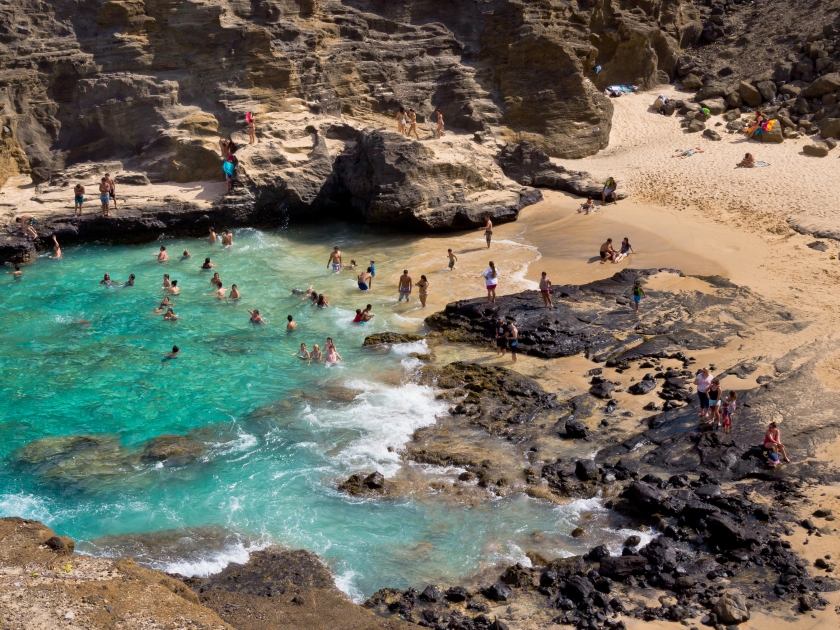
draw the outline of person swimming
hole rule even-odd
[[[241,295],[237,288],[237,285],[233,284],[231,287],[229,299],[232,300],[239,300],[241,299]]]
[[[296,330],[297,326],[296,322],[293,321],[293,317],[291,314],[287,316],[287,322],[286,331],[288,332],[292,332]]]
[[[226,296],[227,288],[219,286],[216,291],[210,294],[202,294],[205,296],[216,296],[218,300],[223,300],[227,299]]]
[[[361,323],[362,319],[362,309],[356,309],[356,314],[353,320],[351,321],[354,323]]]
[[[318,309],[324,309],[328,307],[329,306],[329,302],[325,297],[323,294],[319,294],[317,300],[316,305]]]
[[[329,367],[335,365],[339,361],[344,361],[338,353],[334,345],[332,345],[327,348],[325,360],[325,365]]]
[[[215,286],[220,287],[222,286],[222,282],[218,273],[217,271],[213,276],[210,281],[210,284]]]
[[[217,241],[217,235],[214,230],[215,229],[211,227],[209,230],[208,242],[214,245]]]
[[[159,251],[156,255],[157,261],[161,263],[167,262],[169,259],[165,246],[161,246]]]
[[[179,260],[183,260],[191,258],[191,255],[188,250],[185,249],[183,253],[179,258],[181,259]]]
[[[135,274],[130,274],[127,281],[123,284],[123,287],[133,287],[135,284],[135,278],[136,278]]]
[[[217,266],[211,263],[211,258],[207,257],[201,267],[202,270],[209,270],[215,267]]]
[[[307,349],[305,343],[301,343],[299,350],[292,354],[297,357],[303,360],[310,360],[311,355]],[[315,347],[317,348],[317,344]]]
[[[20,264],[15,264],[13,272],[6,272],[6,274],[10,274],[14,276],[15,279],[20,279],[25,274],[20,268]],[[110,277],[105,273],[106,280],[110,283]],[[99,284],[105,284],[105,280],[104,280]]]
[[[162,283],[163,288],[167,288],[171,286],[170,276],[168,273],[163,275],[163,285]]]
[[[174,306],[174,303],[170,302],[169,297],[164,297],[159,306],[154,309],[154,313],[158,314],[167,311],[165,310],[171,306]]]
[[[251,315],[250,322],[255,325],[260,324],[265,324],[267,323],[264,319],[260,314],[258,310],[255,309],[254,311],[248,310],[248,313]]]
[[[301,296],[301,295],[306,296],[302,299],[307,299],[312,292],[313,288],[313,285],[309,285],[309,288],[305,290],[297,289],[296,288],[291,290],[292,295]]]
[[[179,295],[180,293],[180,288],[176,285],[178,285],[178,280],[172,280],[171,285],[168,289],[169,293],[173,295]]]
[[[177,315],[176,315],[171,307],[167,309],[167,312],[163,316],[165,320],[173,321],[178,319]]]
[[[171,352],[164,355],[162,361],[165,362],[174,359],[178,358],[180,354],[180,348],[175,344],[172,348]]]
[[[102,281],[100,281],[100,285],[111,286],[113,283],[109,274],[105,273]],[[19,267],[17,265],[16,267],[16,271],[19,271]]]
[[[361,291],[369,291],[369,282],[372,276],[370,267],[368,267],[366,271],[364,271],[358,275],[358,286]]]
[[[320,349],[318,344],[314,344],[313,349],[310,355],[309,363],[310,365],[313,360],[320,364],[323,359],[323,355]]]

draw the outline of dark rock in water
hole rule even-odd
[[[628,392],[634,395],[642,395],[647,394],[653,391],[657,386],[655,380],[651,380],[643,379],[643,380],[633,384],[628,388]],[[655,408],[655,402],[654,405]]]
[[[603,559],[609,557],[609,551],[605,545],[598,545],[590,550],[586,556],[586,559],[594,561],[599,562]]]
[[[511,597],[512,591],[508,586],[501,582],[497,582],[484,590],[483,593],[487,598],[493,601],[500,601],[498,602],[506,601]]]
[[[581,527],[575,527],[570,533],[571,537],[577,538],[586,535],[586,531]]]
[[[466,600],[468,596],[468,591],[463,587],[456,586],[450,588],[445,592],[445,596],[448,601],[457,603],[458,602],[462,602]]]
[[[438,601],[442,599],[442,595],[437,586],[433,585],[428,585],[420,595],[420,598],[425,601],[433,603]]]
[[[385,483],[385,479],[383,475],[377,471],[371,474],[364,479],[364,485],[371,489],[380,489],[384,487]]]
[[[178,435],[164,435],[152,439],[142,446],[141,458],[147,461],[163,462],[164,466],[182,466],[200,457],[208,450],[205,443],[190,439],[186,436]]]
[[[599,469],[596,463],[592,460],[577,460],[575,468],[575,473],[578,478],[585,481],[598,479],[599,475]]]
[[[353,475],[339,485],[337,489],[353,496],[364,496],[370,494],[381,494],[390,490],[389,483],[380,472],[376,471],[367,475],[363,473]]]
[[[588,436],[588,431],[585,425],[580,422],[572,420],[568,420],[565,425],[565,437],[572,439],[586,439]]]
[[[422,335],[405,333],[382,332],[384,333],[377,333],[367,336],[364,341],[363,346],[367,347],[385,344],[395,344],[421,341],[426,338]]]
[[[594,179],[587,173],[568,170],[561,166],[553,164],[548,156],[540,148],[526,141],[518,144],[507,144],[498,155],[497,160],[506,176],[523,185],[539,188],[546,188],[570,193],[578,196],[595,198],[600,196],[603,186],[601,182]],[[619,193],[619,199],[626,198],[626,195]]]
[[[634,575],[643,575],[647,569],[647,560],[642,556],[622,556],[612,557],[613,556],[601,559],[599,571],[602,575],[618,580],[622,580]]]
[[[828,245],[824,242],[820,241],[815,241],[807,244],[806,246],[817,251],[824,252],[828,251],[829,249]]]
[[[631,535],[623,543],[625,547],[637,547],[641,542],[641,538],[637,535]]]
[[[589,389],[589,393],[594,396],[598,398],[607,399],[611,397],[612,393],[615,389],[615,387],[612,383],[604,381],[606,382],[601,382],[594,385]]]

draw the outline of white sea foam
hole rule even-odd
[[[16,516],[32,520],[38,520],[48,525],[54,518],[49,507],[44,499],[30,494],[22,493],[16,494],[4,494],[0,495],[0,517],[7,517]]]
[[[189,577],[205,577],[222,571],[231,563],[244,564],[248,562],[251,553],[266,548],[269,544],[267,540],[246,544],[240,542],[228,546],[220,551],[212,553],[203,558],[187,559],[151,563],[154,568],[170,573],[176,573]]]
[[[361,604],[365,599],[364,593],[354,584],[354,579],[358,573],[349,569],[341,573],[337,573],[334,579],[336,587],[341,591],[348,595],[354,603]]]

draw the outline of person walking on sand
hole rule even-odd
[[[457,261],[457,256],[454,254],[452,249],[450,248],[447,255],[449,260],[448,265],[449,271],[452,271],[455,267],[455,265]]]
[[[731,431],[732,417],[736,409],[737,393],[732,389],[723,403],[722,414],[723,434],[730,434]]]
[[[636,280],[632,288],[633,298],[635,309],[635,313],[639,313],[639,306],[642,298],[647,296],[644,291],[639,280]]]
[[[539,282],[539,288],[543,302],[544,308],[553,308],[554,306],[550,292],[551,286],[551,282],[544,270],[541,274],[541,278]]]
[[[510,322],[507,327],[508,327],[508,331],[506,336],[511,353],[513,362],[516,363],[517,359],[518,343],[518,330],[515,325],[515,322]]]
[[[508,341],[507,338],[507,333],[508,329],[505,320],[498,318],[496,325],[495,335],[496,347],[496,352],[497,356],[501,355],[503,357],[506,355]]]
[[[369,281],[371,278],[371,269],[369,266],[366,271],[362,271],[357,277],[358,282],[358,286],[361,291],[365,292],[369,290]]]
[[[115,180],[111,177],[109,173],[106,173],[105,176],[110,188],[109,193],[110,200],[114,202],[114,210],[117,210],[117,206],[116,195],[115,190],[116,184]]]
[[[404,107],[400,106],[397,114],[394,120],[398,121],[397,122],[397,130],[400,134],[405,135],[406,131],[407,114]]]
[[[74,188],[74,216],[82,216],[82,205],[85,200],[84,196],[85,192],[85,188],[81,183],[77,183]]]
[[[258,309],[253,311],[246,309],[251,316],[249,322],[254,325],[265,324],[267,323],[264,318],[260,314]]]
[[[36,221],[35,215],[25,214],[15,218],[15,222],[20,224],[20,229],[24,235],[35,239],[39,236],[34,228]]]
[[[52,235],[52,239],[54,244],[54,248],[52,258],[55,259],[62,259],[62,251],[55,235]]]
[[[482,275],[485,279],[487,294],[487,303],[495,303],[496,299],[496,292],[499,276],[498,270],[495,266],[493,261],[490,260],[488,268]]]
[[[159,252],[156,255],[157,261],[160,263],[168,262],[169,258],[165,246],[160,246]]]
[[[256,125],[255,122],[255,117],[252,112],[246,112],[246,119],[247,129],[249,137],[249,144],[252,145],[256,143],[255,136]]]
[[[781,453],[786,463],[791,461],[788,457],[784,446],[781,440],[780,432],[777,426],[776,422],[771,422],[765,435],[763,445],[766,449],[769,446],[773,446]]]
[[[398,288],[399,292],[399,301],[400,303],[404,297],[407,303],[409,301],[412,288],[412,278],[408,274],[408,270],[404,270],[403,274],[400,276]]]
[[[336,245],[330,255],[327,266],[328,268],[332,268],[333,273],[340,273],[342,266],[342,254],[338,246]]]
[[[416,139],[419,141],[419,136],[417,130],[417,116],[415,111],[413,108],[409,108],[408,116],[408,120],[409,126],[406,134],[409,138],[413,132]]]
[[[101,207],[104,216],[110,216],[110,185],[108,182],[106,177],[102,177],[99,187]]]
[[[212,244],[214,244],[217,242],[218,238],[217,234],[215,232],[213,227],[212,226],[209,230],[208,242]]]
[[[421,280],[414,284],[419,288],[418,295],[422,308],[426,308],[426,301],[429,287],[429,283],[425,275],[421,275]]]
[[[616,191],[617,187],[617,182],[613,177],[609,177],[605,183],[602,192],[602,203],[604,206],[607,202],[607,200],[611,195],[613,198],[613,202],[617,205],[617,195]]]
[[[488,250],[491,246],[492,232],[493,225],[489,215],[486,218],[486,223],[483,228],[485,237],[487,245]]]
[[[696,374],[694,382],[697,388],[698,398],[700,405],[700,412],[697,416],[704,420],[708,420],[710,415],[709,400],[707,393],[714,377],[707,368],[704,368]]]
[[[440,109],[437,109],[436,112],[437,123],[436,128],[436,136],[439,140],[444,134],[444,120],[443,115]]]

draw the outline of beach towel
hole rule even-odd
[[[223,163],[223,171],[227,177],[233,177],[235,172],[235,166],[230,160],[225,160]]]
[[[624,94],[630,94],[635,92],[638,90],[638,86],[632,85],[612,85],[605,89],[604,92],[605,96],[609,96],[618,97]]]
[[[762,167],[769,167],[770,165],[770,163],[765,162],[761,161],[757,161],[754,166],[755,168]]]

